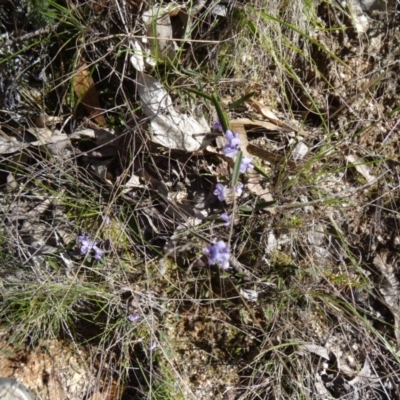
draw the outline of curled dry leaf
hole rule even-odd
[[[371,174],[370,169],[366,163],[362,158],[357,156],[353,154],[350,154],[345,157],[348,163],[353,164],[353,165],[360,174],[366,179],[367,183],[369,183],[373,182],[376,178],[375,176]]]
[[[126,183],[122,184],[121,183],[122,189],[122,194],[125,194],[132,191],[133,189],[138,188],[144,188],[147,186],[141,182],[140,177],[134,174],[132,174],[132,175]]]
[[[17,139],[13,137],[7,137],[7,135],[0,134],[0,154],[9,154],[14,153],[20,151],[28,146],[28,144],[26,143],[21,142],[17,141]]]
[[[148,118],[149,116],[152,129],[152,140],[157,143],[170,149],[181,150],[189,152],[193,152],[205,147],[213,138],[205,138],[210,131],[209,125],[204,117],[197,112],[195,116],[190,116],[179,113],[174,109],[171,98],[158,80],[144,73],[139,72],[137,77],[138,85],[138,93],[141,100],[143,111]]]
[[[95,84],[88,66],[83,60],[79,61],[73,82],[73,86],[75,93],[78,97],[82,105],[86,108],[90,115],[96,122],[99,126],[105,126],[106,122],[104,116],[101,114],[102,112],[98,95]]]
[[[304,351],[306,351],[317,355],[329,361],[330,360],[329,353],[329,352],[325,347],[321,346],[311,343],[307,344],[304,344],[299,346],[299,350]]]
[[[362,368],[354,379],[351,380],[347,382],[352,386],[359,385],[376,385],[376,384],[381,382],[381,378],[380,378],[372,371],[376,371],[376,368],[372,368],[369,359],[367,358],[369,357],[365,358],[364,364]]]
[[[78,138],[85,137],[94,139],[97,146],[108,143],[115,139],[116,137],[113,131],[105,128],[103,129],[96,130],[92,129],[85,129],[78,131],[74,132],[71,136],[71,138]]]
[[[279,124],[279,119],[271,109],[271,108],[252,98],[247,99],[247,103],[251,106],[260,114],[272,122]]]
[[[283,165],[288,166],[291,170],[295,171],[299,169],[299,165],[293,161],[289,160],[287,156],[282,156],[273,152],[263,149],[251,144],[247,145],[247,150],[249,154],[256,156],[274,165]]]
[[[67,147],[70,147],[71,144],[69,136],[65,134],[60,133],[44,140],[39,140],[31,143],[31,145],[38,146],[45,145],[49,152],[55,156],[60,156],[64,155]]]
[[[230,121],[232,127],[232,123],[239,124],[256,127],[263,128],[269,131],[282,131],[283,129],[277,125],[276,124],[265,121],[256,121],[251,119],[245,118],[241,118]],[[289,131],[286,128],[285,131]],[[290,131],[292,131],[291,128]]]
[[[45,141],[51,137],[53,136],[53,132],[50,128],[44,127],[40,128],[36,127],[32,127],[27,129],[27,131],[37,138],[37,140],[42,141],[40,140]]]
[[[248,104],[253,107],[253,109],[269,121],[274,124],[278,126],[281,132],[297,132],[304,136],[308,136],[311,134],[306,131],[300,126],[296,120],[287,120],[289,119],[282,120],[273,112],[271,108],[256,100],[249,98],[247,101]]]

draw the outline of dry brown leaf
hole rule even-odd
[[[275,124],[269,122],[263,121],[257,121],[246,118],[240,118],[229,122],[232,128],[232,123],[251,126],[260,127],[270,131],[283,131],[281,130],[289,131],[286,129],[284,129]]]
[[[77,71],[74,76],[73,85],[75,93],[78,97],[82,105],[86,108],[89,113],[90,117],[94,119],[98,125],[105,126],[106,122],[104,116],[101,114],[102,112],[98,95],[94,82],[87,64],[81,59],[77,67]]]
[[[300,130],[296,122],[292,121],[283,121],[277,117],[273,111],[269,107],[258,101],[250,98],[247,101],[248,104],[254,108],[256,112],[263,116],[271,122],[281,127],[285,131],[290,131],[290,132],[294,131],[296,132]],[[305,132],[301,130],[301,134],[305,134]]]
[[[244,125],[246,124],[242,121],[250,121],[252,120],[242,119],[237,119],[229,121],[229,125],[232,131],[232,132],[236,132],[239,133],[239,137],[241,145],[241,150],[243,154],[244,157],[248,157],[251,155],[250,154],[247,149],[248,145],[248,139],[246,130]]]
[[[287,156],[282,156],[273,152],[268,151],[251,144],[247,145],[247,150],[249,154],[256,156],[272,164],[277,165],[283,165],[288,166],[291,170],[295,171],[299,169],[300,165],[293,161],[289,160]]]
[[[272,122],[277,124],[281,122],[279,120],[278,118],[272,111],[269,107],[254,99],[250,98],[246,102],[251,106],[260,114]]]

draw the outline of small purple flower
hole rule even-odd
[[[94,257],[96,260],[100,260],[103,254],[103,251],[97,246],[97,242],[90,240],[88,235],[86,234],[82,234],[84,235],[78,236],[78,242],[80,243],[81,247],[81,253],[82,255],[86,255],[92,251],[93,249],[94,253]]]
[[[139,316],[138,314],[134,313],[132,315],[131,313],[128,317],[128,320],[133,323],[138,321],[140,317]]]
[[[89,238],[87,234],[82,234],[84,235],[78,236],[78,242],[80,243],[81,247],[81,254],[84,255],[88,253],[91,250],[92,246],[92,242]]]
[[[211,127],[212,127],[212,129],[222,132],[223,130],[223,128],[218,118],[213,124]]]
[[[227,129],[226,134],[227,144],[223,147],[222,151],[227,157],[234,158],[239,150],[240,148],[240,144],[239,133],[233,133],[232,131],[228,130]]]
[[[208,246],[203,250],[206,255],[208,255],[209,263],[211,265],[217,264],[220,268],[224,269],[228,269],[229,267],[230,250],[228,246],[221,240]]]
[[[110,225],[111,221],[109,217],[108,216],[104,218],[104,222],[105,226],[109,227],[108,226]]]
[[[239,133],[234,133],[230,130],[227,130],[225,135],[229,145],[233,147],[238,146],[236,147],[240,146],[240,144]]]
[[[235,193],[237,196],[241,196],[243,191],[243,184],[239,182],[236,186],[235,189]]]
[[[103,252],[95,243],[92,248],[95,254],[94,253],[94,258],[98,261],[100,260],[103,254]]]
[[[218,183],[217,182],[215,191],[212,193],[217,196],[220,201],[222,201],[226,200],[226,187],[220,183]]]
[[[252,163],[253,160],[252,157],[243,157],[241,162],[240,169],[240,173],[245,173],[247,169],[254,169],[254,165]]]
[[[220,216],[221,219],[225,221],[223,225],[225,226],[229,226],[230,224],[230,220],[231,220],[230,216],[226,213],[222,213]]]
[[[151,342],[149,346],[149,350],[150,352],[157,348],[157,343],[155,342]]]

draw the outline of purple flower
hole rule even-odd
[[[128,317],[128,320],[133,323],[138,321],[140,317],[139,316],[138,314],[134,313],[132,315],[131,313]]]
[[[213,124],[211,127],[212,127],[212,129],[222,132],[223,130],[223,128],[218,118]]]
[[[230,250],[228,246],[221,240],[208,246],[203,250],[206,255],[208,255],[209,263],[211,265],[217,264],[220,268],[224,269],[228,269],[229,267]]]
[[[237,196],[241,196],[243,191],[243,184],[239,182],[236,186],[235,189],[235,193]]]
[[[220,201],[222,201],[226,200],[226,187],[220,183],[218,183],[217,182],[215,191],[212,193],[217,196]]]
[[[229,226],[230,224],[230,219],[231,219],[229,215],[226,213],[222,213],[220,216],[221,219],[225,221],[224,226]]]
[[[81,254],[84,255],[88,253],[91,249],[92,245],[92,241],[89,238],[87,234],[82,234],[84,235],[78,236],[78,240],[81,246]]]
[[[252,163],[253,160],[252,157],[243,157],[241,162],[240,169],[240,173],[245,173],[247,169],[254,169],[254,165]]]
[[[98,261],[100,260],[103,254],[103,252],[95,243],[92,248],[94,252],[94,258]]]
[[[80,243],[81,247],[81,253],[82,255],[86,255],[92,251],[93,249],[94,253],[94,257],[96,260],[100,260],[103,254],[103,251],[97,246],[97,242],[90,240],[88,235],[86,234],[82,234],[84,235],[78,236],[78,242]]]
[[[239,150],[240,148],[240,144],[239,133],[233,133],[232,131],[228,130],[227,129],[226,134],[227,144],[223,147],[222,151],[227,157],[234,158]]]
[[[157,348],[157,343],[155,342],[151,342],[149,346],[149,350],[150,352]]]
[[[237,146],[241,146],[240,145],[239,133],[233,133],[232,131],[228,130],[227,130],[225,135],[229,145],[233,147]]]

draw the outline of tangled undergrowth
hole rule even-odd
[[[399,262],[400,237],[399,82],[400,26],[396,3],[377,3],[366,11],[354,0],[341,4],[332,0],[159,2],[104,0],[98,2],[67,0],[2,0],[0,12],[0,211],[0,303],[0,375],[19,379],[41,399],[354,399],[399,399],[400,293]]]

